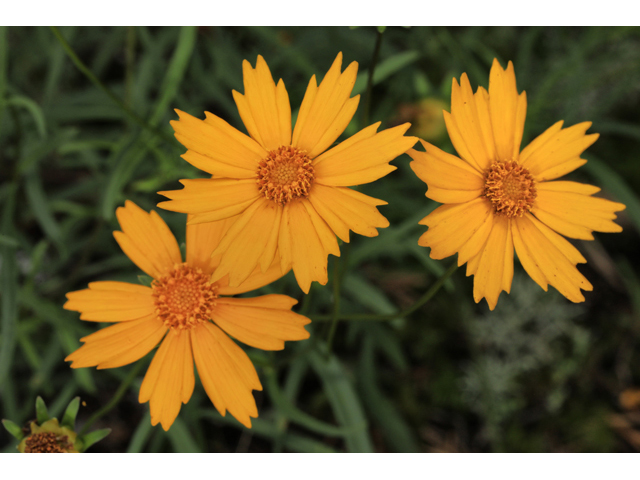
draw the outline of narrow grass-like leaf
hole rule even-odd
[[[26,192],[30,207],[37,219],[39,224],[45,233],[56,245],[60,251],[64,252],[66,249],[61,231],[51,212],[48,200],[42,187],[40,176],[34,172],[28,175],[26,181],[25,186]]]
[[[376,85],[414,62],[420,57],[420,52],[413,50],[399,53],[387,58],[379,63],[375,68],[373,79],[373,85]],[[358,74],[351,96],[361,94],[365,91],[367,83],[368,71],[365,71]]]
[[[130,442],[127,448],[127,453],[138,453],[142,452],[152,430],[150,415],[149,410],[140,421],[133,434],[131,438]]]
[[[14,248],[18,247],[19,245],[18,241],[12,237],[6,235],[0,234],[0,246],[4,246]]]
[[[75,424],[76,417],[79,410],[80,402],[80,396],[76,397],[70,402],[65,411],[62,418],[61,423],[62,426],[66,426],[72,429],[74,428]]]
[[[176,419],[166,434],[168,437],[176,453],[200,453],[201,450],[191,434],[185,424],[180,418],[176,418]]]
[[[337,358],[331,354],[325,355],[316,351],[311,353],[309,357],[312,367],[321,379],[324,391],[332,407],[335,417],[339,424],[349,430],[344,439],[349,452],[373,452],[374,448],[369,434],[367,421],[357,394],[343,367]]]
[[[36,129],[41,137],[44,138],[47,136],[46,121],[42,110],[38,104],[29,98],[21,95],[14,95],[5,100],[5,104],[9,106],[21,107],[28,111],[32,118],[36,127]]]
[[[8,377],[12,365],[16,341],[16,328],[18,312],[16,299],[17,293],[18,277],[16,251],[12,246],[0,245],[0,253],[2,261],[2,268],[0,268],[0,283],[2,299],[1,311],[0,350],[0,385],[3,385]],[[1,223],[1,232],[6,235],[13,233],[13,217],[17,188],[17,184],[13,183],[7,193],[7,197],[4,202]]]

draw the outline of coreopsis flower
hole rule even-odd
[[[282,275],[278,264],[274,264],[263,273],[259,269],[238,287],[229,287],[226,276],[216,282],[211,279],[221,259],[210,254],[231,225],[228,221],[186,225],[186,262],[183,262],[178,244],[168,227],[156,212],[147,213],[129,200],[115,212],[122,230],[114,232],[115,238],[126,255],[142,270],[153,278],[151,287],[114,281],[91,282],[88,289],[68,293],[64,309],[81,312],[80,320],[99,322],[115,322],[115,324],[81,339],[85,344],[66,358],[76,368],[95,366],[99,369],[119,367],[139,360],[160,343],[142,383],[139,395],[139,403],[150,402],[151,422],[168,430],[177,416],[182,404],[189,401],[195,385],[194,363],[207,394],[218,411],[224,416],[227,410],[244,426],[251,428],[250,417],[257,417],[258,413],[252,391],[262,389],[257,373],[248,356],[228,335],[250,346],[266,350],[282,350],[285,340],[303,340],[310,336],[304,327],[310,320],[289,310],[297,301],[285,295],[266,295],[253,298],[232,298],[224,296],[247,292],[270,283]]]
[[[389,162],[415,144],[417,138],[403,136],[410,125],[405,124],[376,133],[380,123],[373,124],[334,147],[332,145],[349,124],[358,106],[360,96],[350,97],[357,73],[357,63],[353,62],[341,73],[342,53],[338,55],[319,87],[314,76],[310,80],[292,133],[291,110],[288,95],[282,80],[276,85],[264,59],[258,55],[255,70],[246,59],[243,63],[244,95],[233,90],[233,96],[249,136],[242,133],[220,118],[208,112],[204,121],[177,110],[180,120],[171,122],[177,139],[189,150],[182,156],[186,161],[212,175],[211,179],[181,180],[184,190],[158,192],[172,200],[158,203],[160,208],[191,214],[190,223],[202,223],[231,218],[235,221],[214,252],[221,255],[221,262],[213,277],[215,281],[229,274],[229,285],[239,285],[259,265],[263,273],[276,258],[284,274],[292,268],[299,285],[307,294],[312,281],[327,284],[327,254],[341,255],[335,235],[349,243],[349,230],[371,238],[390,223],[375,208],[387,203],[347,188],[377,180],[395,169]]]
[[[430,258],[441,259],[457,253],[459,266],[467,262],[467,275],[474,275],[474,298],[477,303],[485,297],[490,308],[495,308],[501,291],[509,293],[512,281],[514,248],[525,270],[545,291],[550,284],[572,302],[585,301],[581,290],[591,291],[593,287],[575,266],[587,260],[563,236],[592,241],[592,231],[618,232],[623,229],[612,221],[626,205],[593,196],[600,188],[571,181],[552,181],[587,163],[579,155],[598,139],[598,134],[585,135],[592,122],[586,122],[562,129],[563,121],[557,122],[520,151],[527,107],[525,91],[518,95],[513,65],[510,61],[505,71],[495,59],[490,73],[489,92],[480,86],[474,95],[467,77],[463,72],[459,83],[453,78],[451,113],[444,112],[446,126],[459,158],[423,141],[426,152],[410,150],[412,170],[428,185],[427,197],[443,204],[419,223],[430,227],[419,239],[419,244],[431,248]]]

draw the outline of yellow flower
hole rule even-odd
[[[461,158],[449,154],[426,142],[422,142],[426,152],[410,151],[412,169],[428,186],[427,197],[443,204],[419,223],[430,227],[419,239],[419,245],[431,248],[430,257],[438,260],[458,253],[458,266],[467,263],[467,275],[474,275],[474,298],[477,303],[484,297],[493,310],[503,289],[509,294],[512,281],[514,247],[522,265],[533,280],[546,291],[548,283],[573,302],[585,301],[581,290],[592,291],[592,286],[576,267],[576,263],[586,263],[584,257],[563,236],[587,240],[593,240],[592,231],[618,232],[623,229],[612,221],[626,205],[591,196],[600,188],[570,181],[551,181],[572,171],[586,163],[579,155],[598,139],[598,134],[584,135],[592,122],[585,122],[563,129],[563,121],[557,122],[520,151],[526,113],[526,94],[517,92],[515,75],[512,62],[505,71],[495,59],[490,73],[489,92],[480,86],[474,96],[466,74],[461,74],[460,85],[453,79],[451,113],[444,112],[445,122],[452,142]]]
[[[81,312],[80,320],[118,323],[81,339],[85,344],[67,357],[73,368],[96,366],[100,369],[119,367],[140,359],[161,342],[142,383],[139,396],[140,403],[150,401],[151,419],[153,426],[160,422],[167,431],[178,415],[182,403],[188,403],[194,388],[194,361],[203,386],[217,410],[223,415],[228,411],[245,426],[251,427],[250,417],[258,416],[252,390],[262,390],[255,368],[246,353],[229,338],[227,334],[250,346],[266,350],[282,350],[285,340],[302,340],[310,337],[304,326],[311,320],[290,311],[296,300],[284,295],[268,295],[252,298],[232,298],[221,296],[243,293],[270,283],[281,276],[279,265],[275,264],[264,273],[257,271],[240,286],[229,287],[226,277],[213,283],[211,277],[219,263],[219,257],[210,254],[229,227],[230,222],[220,222],[198,225],[187,225],[186,242],[186,262],[183,262],[178,244],[168,227],[156,212],[147,213],[132,202],[128,201],[115,211],[122,230],[114,232],[114,236],[125,254],[140,268],[154,279],[150,287],[114,281],[91,282],[88,289],[68,293],[64,309]]]
[[[259,265],[263,272],[276,258],[283,274],[293,268],[298,284],[307,294],[312,281],[327,284],[327,254],[341,255],[335,235],[349,243],[349,230],[371,237],[390,224],[375,207],[387,203],[367,196],[347,187],[372,182],[396,169],[388,163],[415,144],[417,138],[403,136],[410,125],[406,124],[376,133],[380,122],[368,127],[334,147],[330,148],[350,122],[358,106],[359,95],[349,99],[356,77],[358,64],[354,61],[341,73],[342,53],[338,55],[319,87],[314,76],[310,80],[292,133],[291,112],[288,95],[282,80],[275,84],[266,62],[259,55],[255,69],[245,60],[243,64],[244,94],[232,91],[237,107],[250,136],[243,134],[218,117],[208,112],[204,121],[177,110],[180,120],[171,122],[177,139],[189,150],[182,156],[186,161],[212,175],[211,179],[181,180],[184,190],[158,192],[173,200],[159,203],[159,208],[192,214],[190,223],[205,223],[233,217],[234,223],[214,253],[222,255],[220,266],[214,274],[214,281],[229,274],[231,285],[239,285]]]

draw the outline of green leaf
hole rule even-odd
[[[396,73],[416,61],[420,56],[420,52],[413,50],[396,54],[380,62],[375,69],[372,81],[373,85],[377,85],[390,76]],[[364,93],[367,85],[368,71],[365,71],[358,74],[354,87],[352,91],[352,96]]]
[[[36,405],[35,403],[36,411],[36,415],[38,424],[41,425],[50,419],[50,415],[49,414],[45,402],[39,395],[36,400]]]
[[[83,452],[87,450],[92,445],[108,436],[112,429],[108,428],[97,430],[79,437],[80,442],[80,451]]]
[[[129,444],[127,448],[127,453],[140,453],[144,447],[151,432],[152,428],[150,414],[148,410],[147,412],[140,421],[134,432]]]
[[[147,275],[138,275],[138,279],[141,285],[142,284],[144,286],[151,287],[151,283],[153,282],[153,278]]]
[[[369,435],[368,424],[359,399],[356,392],[343,367],[335,355],[331,354],[326,355],[315,351],[308,356],[312,367],[321,379],[326,394],[338,423],[345,428],[348,432],[345,436],[346,445],[349,452],[373,452],[374,448]]]
[[[2,423],[5,429],[14,437],[19,441],[20,441],[24,438],[24,434],[22,430],[18,425],[11,421],[3,418]]]
[[[180,418],[177,418],[166,433],[176,453],[200,453],[201,451],[198,445],[184,423]]]
[[[19,246],[19,242],[15,239],[9,236],[0,234],[0,246],[4,246],[8,247],[15,248]]]
[[[80,403],[80,398],[81,397],[77,396],[70,402],[65,411],[62,418],[61,425],[69,427],[70,429],[74,429],[76,417],[79,409]]]
[[[57,246],[60,251],[66,251],[66,247],[64,242],[62,233],[50,209],[50,203],[46,196],[41,184],[41,178],[35,171],[27,176],[25,187],[28,201],[35,216],[45,233]]]
[[[41,108],[36,102],[27,97],[19,95],[14,95],[5,101],[5,105],[11,106],[22,107],[30,113],[34,121],[37,131],[43,139],[47,136],[45,118]]]

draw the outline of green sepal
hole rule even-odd
[[[36,412],[37,422],[41,425],[47,421],[51,418],[49,414],[45,403],[42,397],[38,396],[36,400]]]
[[[151,287],[151,284],[153,280],[154,279],[149,276],[145,275],[138,275],[138,279],[141,285],[142,284],[144,286]]]
[[[81,436],[76,439],[76,446],[80,452],[84,452],[91,446],[97,442],[105,438],[111,432],[111,428],[106,428],[91,432],[85,435]]]
[[[381,34],[385,32],[383,31],[385,31],[387,27],[385,26],[378,26],[376,27],[378,31]]]
[[[14,437],[19,441],[23,439],[24,438],[24,434],[22,430],[18,425],[11,421],[3,418],[2,423],[5,429]]]
[[[80,403],[80,397],[75,397],[68,405],[64,413],[61,423],[62,426],[65,426],[73,430],[75,426],[75,422],[77,414],[79,409]]]

